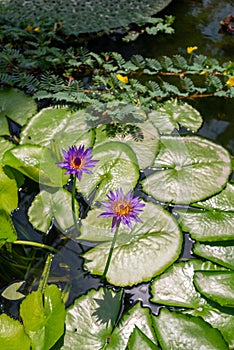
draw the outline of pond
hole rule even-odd
[[[234,339],[232,334],[234,329],[233,296],[227,294],[234,289],[230,281],[233,277],[233,213],[234,191],[233,184],[234,124],[233,114],[234,104],[233,98],[215,96],[191,98],[185,96],[180,100],[184,103],[183,112],[177,99],[168,102],[159,113],[149,113],[149,124],[134,121],[134,128],[129,130],[123,124],[118,130],[104,122],[93,129],[92,122],[89,130],[83,128],[82,123],[87,126],[87,116],[78,111],[54,116],[51,111],[41,112],[40,120],[37,113],[22,130],[16,123],[10,124],[15,133],[20,133],[22,151],[11,152],[4,155],[5,167],[13,167],[27,177],[19,191],[19,205],[11,216],[20,240],[37,242],[57,250],[52,259],[48,283],[55,283],[64,293],[67,307],[72,307],[75,300],[82,295],[81,304],[76,304],[74,312],[90,312],[90,319],[96,314],[99,321],[96,332],[107,340],[102,349],[140,349],[139,344],[147,345],[146,349],[172,349],[174,335],[167,324],[179,322],[185,335],[189,322],[188,314],[194,316],[200,330],[205,327],[201,339],[207,335],[206,350],[212,343],[215,349],[234,349]],[[170,35],[160,34],[156,36],[142,34],[134,41],[128,43],[121,41],[122,31],[115,31],[110,35],[105,35],[88,43],[88,49],[96,53],[116,51],[128,60],[134,55],[141,55],[145,58],[159,58],[176,55],[188,56],[187,47],[197,47],[195,54],[216,58],[221,63],[233,60],[234,48],[234,36],[227,33],[221,28],[220,21],[234,11],[234,1],[203,0],[197,1],[174,0],[159,15],[175,15],[175,34]],[[67,149],[75,132],[84,143],[94,147],[93,158],[99,161],[92,170],[94,175],[84,174],[77,185],[81,228],[81,239],[77,240],[75,227],[66,228],[66,220],[72,218],[71,213],[56,205],[56,201],[70,203],[65,194],[56,190],[58,184],[52,174],[50,180],[35,181],[34,169],[24,168],[26,151],[35,144],[50,147],[45,140],[49,139],[48,121],[51,116],[51,128],[61,126],[61,145]],[[109,271],[110,275],[104,282],[100,272],[110,247],[111,219],[99,218],[102,202],[108,200],[103,192],[115,191],[118,184],[126,191],[133,185],[135,195],[143,199],[145,207],[140,216],[143,225],[137,222],[133,229],[140,241],[130,238],[129,229],[121,226],[117,248],[113,255],[113,266],[119,272],[117,278],[111,267]],[[38,287],[48,253],[47,249],[13,245],[14,250],[8,249],[2,251],[0,273],[0,285],[2,293],[13,281],[25,281],[19,291],[25,295]],[[160,115],[169,111],[178,110],[178,118],[184,118],[177,130],[165,131],[165,120],[161,122]],[[121,342],[114,332],[123,332],[139,313],[139,323],[127,346],[120,347]],[[11,300],[2,295],[1,300],[1,311],[18,318],[21,300]],[[221,283],[222,292],[217,296],[208,285],[214,283],[214,290],[219,287],[213,282],[212,277],[222,280],[225,276],[229,289],[228,293]],[[72,332],[75,333],[73,319],[67,323],[69,338],[62,348],[63,336],[52,349],[68,348]],[[158,316],[161,310],[166,311],[159,321],[144,321],[147,317],[138,305],[139,300],[143,308],[151,310],[152,314]],[[100,118],[105,114],[98,106],[87,109],[87,114]],[[159,344],[154,343],[148,325],[155,322]],[[83,341],[81,350],[90,349],[98,343],[88,334],[92,341]],[[114,292],[103,299],[99,289],[103,286]],[[105,300],[107,315],[92,305],[94,299],[100,307]],[[65,186],[63,175],[59,174],[59,182],[71,191],[74,178]],[[45,153],[41,155],[46,159],[43,171],[58,171],[49,165]],[[167,310],[182,312],[172,320],[168,317]],[[215,220],[228,223],[221,227],[223,232],[212,233],[220,228]],[[46,210],[51,210],[54,216],[52,224],[48,219]],[[100,325],[105,317],[110,317],[112,329],[107,319],[102,330]],[[106,111],[109,119],[113,113],[112,107]],[[212,313],[220,316],[220,322],[214,320]],[[82,331],[82,319],[75,320]],[[193,218],[201,213],[206,213],[201,219]],[[200,311],[206,322],[200,324]],[[72,120],[78,120],[73,130]],[[157,227],[157,239],[152,227]],[[118,109],[124,108],[121,103],[116,105]],[[152,163],[151,153],[157,156]],[[183,115],[189,115],[194,124],[189,120]],[[32,157],[37,158],[36,147]],[[40,217],[38,211],[45,206]],[[160,266],[155,269],[154,260]],[[135,108],[130,115],[135,117]],[[58,228],[65,224],[64,231]],[[198,340],[194,348],[201,345]],[[125,263],[120,262],[128,255]],[[48,203],[54,202],[51,209]],[[83,319],[86,326],[89,320]],[[90,326],[94,333],[96,327]],[[152,255],[152,246],[156,252]],[[180,300],[181,294],[186,300]],[[140,328],[141,321],[145,327]],[[189,140],[183,138],[190,135]],[[113,163],[112,169],[107,167]],[[86,263],[84,270],[84,255]]]

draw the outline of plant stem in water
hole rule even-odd
[[[106,275],[108,271],[111,259],[113,252],[113,251],[116,241],[119,228],[119,225],[118,225],[115,230],[114,236],[112,242],[111,246],[107,260],[104,271],[102,277],[102,279],[105,279],[106,277]]]
[[[76,216],[75,207],[75,200],[76,184],[76,176],[72,175],[71,177],[72,183],[72,203],[71,201],[72,211],[73,219],[76,231],[77,234],[79,230],[79,229]]]

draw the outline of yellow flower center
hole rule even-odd
[[[82,166],[82,159],[80,157],[76,157],[72,159],[71,162],[71,166],[76,169],[80,169]]]
[[[127,215],[132,211],[132,207],[131,207],[130,203],[122,202],[123,203],[118,203],[115,208],[115,211],[117,215]]]

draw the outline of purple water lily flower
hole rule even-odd
[[[71,147],[69,147],[68,151],[62,150],[65,160],[64,162],[59,162],[56,164],[62,168],[68,169],[65,174],[75,174],[79,181],[81,180],[83,172],[85,173],[92,174],[92,171],[89,170],[89,168],[93,168],[98,161],[99,160],[92,160],[92,150],[88,147],[85,151],[84,145],[80,145],[78,149],[75,145]]]
[[[112,229],[115,229],[121,222],[125,225],[132,229],[131,221],[142,222],[140,218],[138,217],[139,213],[143,211],[142,207],[146,206],[141,201],[139,197],[133,197],[133,194],[130,190],[125,196],[121,187],[119,190],[116,190],[116,195],[112,190],[108,196],[109,202],[101,202],[106,211],[98,216],[104,218],[113,217],[112,224]]]

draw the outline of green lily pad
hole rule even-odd
[[[155,126],[150,121],[146,120],[146,121],[142,123],[127,124],[109,124],[100,126],[96,129],[96,133],[95,146],[107,141],[120,141],[127,144],[132,148],[136,155],[138,162],[140,168],[143,169],[152,165],[158,150],[159,144],[159,135],[157,130]]]
[[[72,213],[71,204],[71,193],[62,188],[55,192],[51,191],[42,190],[34,199],[28,211],[29,220],[34,227],[35,228],[43,232],[48,232],[51,225],[53,219],[55,219],[60,228],[64,231],[74,225],[73,217]],[[79,218],[79,206],[77,201],[76,204],[76,217]]]
[[[13,144],[9,141],[5,139],[0,139],[0,147],[1,151],[0,158],[0,163],[5,152],[6,151],[14,147],[14,144]]]
[[[186,212],[178,211],[180,218],[180,223],[182,228],[184,232],[189,232],[192,238],[196,240],[204,242],[207,241],[211,242],[214,241],[221,241],[230,240],[234,239],[234,213],[225,211],[202,211],[190,210]]]
[[[43,295],[40,291],[33,292],[26,297],[22,302],[20,306],[20,315],[22,319],[25,330],[31,340],[33,349],[38,349],[49,350],[64,333],[65,313],[65,306],[62,300],[61,290],[55,285],[50,285],[45,287],[45,291]]]
[[[2,209],[6,211],[6,213],[11,214],[12,211],[17,208],[18,202],[18,190],[17,185],[15,179],[12,179],[6,175],[1,166],[0,167],[0,209]]]
[[[87,147],[91,147],[92,133],[86,122],[86,114],[83,110],[73,113],[66,108],[47,108],[42,110],[32,118],[22,132],[20,144],[38,144],[42,146],[51,147],[53,142],[61,150],[63,148],[67,149],[70,146],[77,144],[83,144]]]
[[[223,306],[234,307],[234,271],[222,271],[218,272],[204,271],[200,271],[195,273],[194,278],[194,283],[201,294]]]
[[[6,118],[6,116],[10,118],[14,121],[22,126],[26,124],[27,120],[35,114],[37,109],[37,105],[32,97],[25,94],[23,92],[13,88],[0,88],[0,106],[1,104],[0,113],[0,135],[9,135],[8,124]]]
[[[46,185],[56,187],[60,187],[66,183],[68,176],[63,175],[64,171],[59,167],[55,164],[58,160],[54,153],[45,147],[37,145],[22,145],[11,149],[5,153],[2,161],[3,165],[7,165],[17,170],[28,177],[37,182]]]
[[[138,348],[138,349],[145,350],[157,350],[159,349],[157,345],[150,340],[136,325],[129,339],[127,350],[134,350]]]
[[[94,148],[92,153],[95,160],[99,160],[94,169],[92,175],[84,173],[81,181],[77,183],[78,190],[87,197],[90,195],[93,190],[97,189],[95,199],[99,201],[106,200],[106,195],[109,194],[110,190],[114,191],[122,187],[124,193],[133,189],[137,183],[139,176],[139,168],[136,155],[128,145],[121,142],[108,142]]]
[[[232,245],[214,245],[202,244],[198,242],[197,241],[193,247],[193,252],[198,255],[230,269],[234,270],[234,246]]]
[[[156,330],[157,335],[162,349],[185,350],[197,349],[212,350],[228,350],[229,348],[227,344],[224,340],[220,332],[216,329],[212,328],[209,324],[199,317],[195,317],[177,312],[171,312],[164,308],[160,312],[159,316],[153,319],[155,324]]]
[[[159,169],[142,181],[144,190],[157,199],[164,202],[183,203],[192,203],[206,198],[213,195],[221,190],[227,182],[231,170],[230,157],[227,151],[222,147],[200,137],[183,137],[163,136],[161,139],[161,147],[159,153],[156,158],[154,163],[154,167]]]
[[[160,133],[171,133],[175,129],[179,129],[180,126],[183,126],[193,131],[197,131],[201,126],[203,121],[201,116],[199,112],[187,103],[181,103],[176,100],[170,101],[170,100],[165,102],[156,110],[149,113],[149,118],[155,126],[159,129]]]
[[[125,314],[122,317],[117,327],[113,328],[110,321],[107,325],[102,323],[97,316],[98,311],[100,306],[97,301],[103,299],[104,303],[105,303],[103,287],[98,290],[90,290],[88,293],[75,300],[74,305],[67,309],[66,326],[66,331],[64,341],[63,350],[74,348],[85,350],[101,349],[105,347],[105,349],[118,350],[126,348],[129,339],[136,325],[151,341],[156,343],[155,335],[151,325],[151,316],[148,309],[141,307],[139,303],[138,303]],[[121,300],[119,300],[119,304],[112,308],[108,305],[103,304],[103,313],[106,313],[106,317],[113,318],[113,314],[116,318],[121,307]],[[117,294],[112,291],[110,292],[114,296]]]
[[[224,338],[229,345],[230,349],[234,349],[234,331],[233,333],[234,325],[234,315],[227,313],[222,312],[212,307],[208,304],[207,304],[203,306],[205,307],[201,307],[195,310],[196,309],[186,310],[182,312],[185,313],[191,314],[198,317],[201,317],[207,322],[214,328],[217,328],[222,334]]]
[[[11,217],[5,210],[1,209],[0,210],[0,243],[2,243],[1,240],[3,241],[10,242],[14,242],[17,238],[17,234],[12,221]]]
[[[227,183],[226,187],[219,193],[203,201],[195,203],[195,206],[206,209],[211,210],[218,210],[223,211],[234,212],[234,187],[231,183]]]
[[[15,320],[4,313],[0,315],[0,327],[1,331],[0,336],[0,347],[1,349],[10,350],[16,350],[19,346],[20,343],[20,349],[23,350],[30,350],[30,340],[29,338],[24,331],[24,328],[22,324],[17,320]]]
[[[130,286],[145,281],[149,281],[153,277],[161,273],[177,259],[181,251],[182,237],[181,233],[176,222],[172,216],[160,206],[155,205],[151,203],[146,203],[144,210],[139,216],[143,223],[136,223],[131,231],[126,227],[120,227],[106,279],[111,283],[120,286]],[[93,226],[93,220],[89,226],[88,217],[85,225],[87,225],[86,229],[80,237],[85,239],[94,238],[94,234],[100,235],[99,240],[103,237],[104,242],[89,250],[83,257],[86,259],[85,266],[92,274],[102,275],[104,270],[105,265],[113,236],[113,232],[107,233],[108,227],[111,232],[111,219],[107,218],[97,218],[97,226]],[[105,231],[99,230],[98,225],[105,226]],[[102,220],[106,220],[106,224],[101,223]]]
[[[160,304],[172,306],[178,306],[192,308],[196,309],[204,306],[206,303],[205,299],[202,298],[200,293],[195,289],[193,282],[193,277],[196,270],[213,270],[218,268],[217,266],[211,263],[207,262],[203,262],[195,259],[188,262],[183,262],[174,264],[166,271],[161,275],[155,278],[151,285],[152,301]]]

